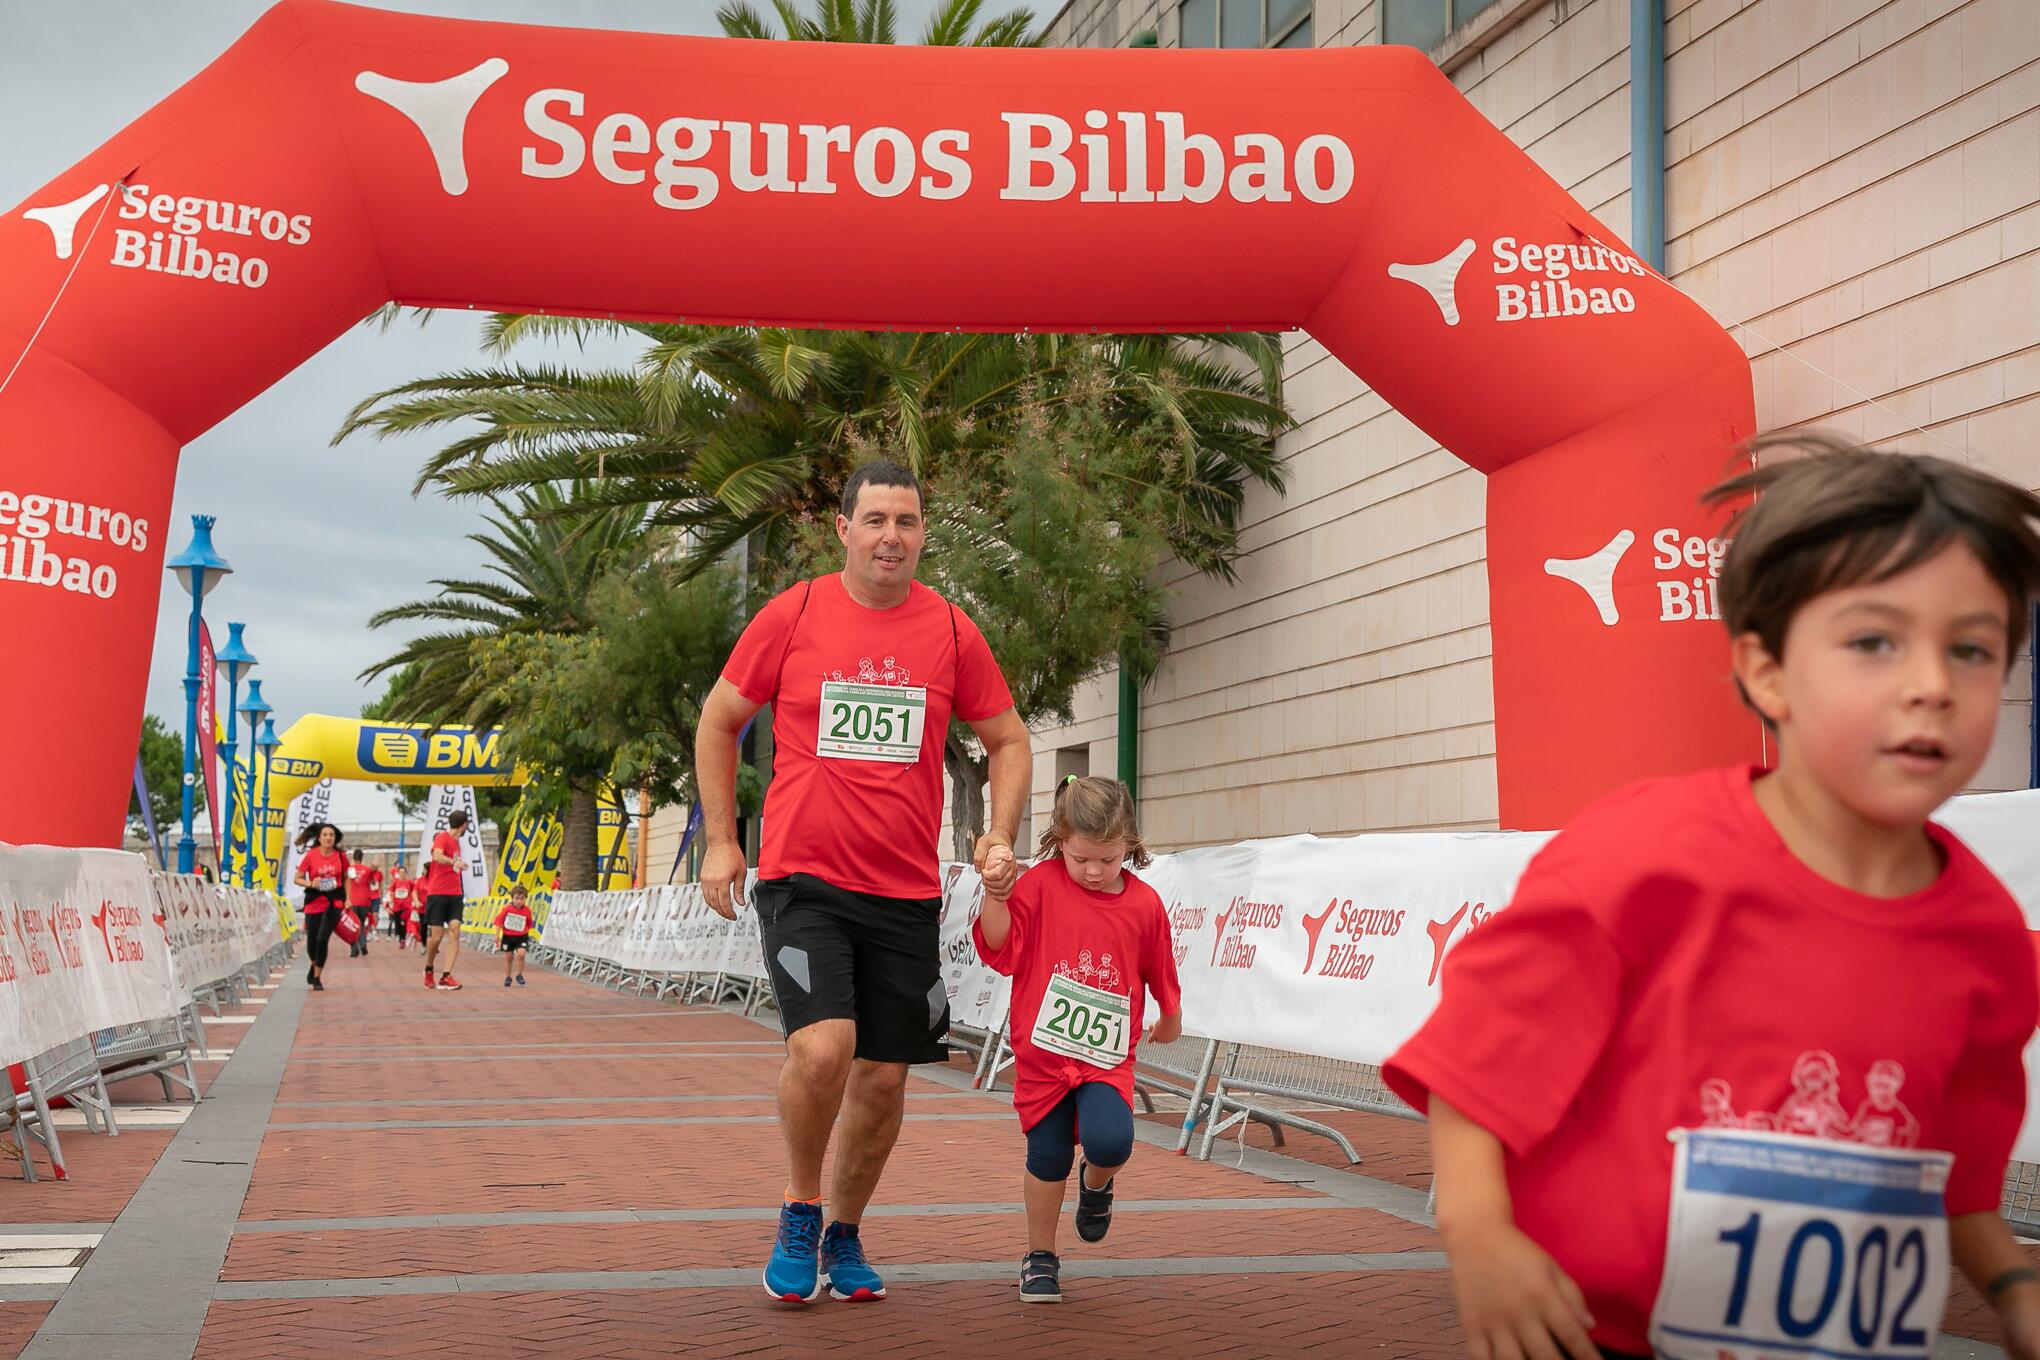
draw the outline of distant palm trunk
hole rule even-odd
[[[565,823],[560,863],[560,886],[564,891],[591,890],[596,887],[597,813],[595,790],[574,787]]]

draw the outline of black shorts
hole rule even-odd
[[[528,947],[529,935],[503,935],[501,939],[501,948],[504,952],[523,951]]]
[[[424,928],[449,926],[458,928],[463,920],[464,902],[462,894],[436,894],[425,897]]]
[[[855,1056],[871,1062],[930,1063],[947,1060],[948,1003],[939,960],[939,899],[894,899],[839,889],[814,876],[802,874],[756,883],[754,897],[764,950],[786,1034],[826,1019],[851,1019],[856,1025]]]

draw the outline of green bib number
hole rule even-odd
[[[1120,1066],[1130,1053],[1130,998],[1084,984],[1064,975],[1051,976],[1031,1038],[1037,1048],[1067,1056],[1108,1071]]]
[[[925,727],[926,687],[902,687],[835,681],[822,683],[816,754],[823,758],[912,764],[919,761]]]

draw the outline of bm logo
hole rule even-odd
[[[479,732],[471,728],[424,730],[387,727],[363,727],[358,738],[357,760],[363,770],[371,773],[487,775],[501,773],[498,750],[500,733],[494,730]]]
[[[280,757],[275,760],[273,772],[278,775],[289,778],[303,778],[316,780],[322,776],[324,767],[322,761],[299,757]]]

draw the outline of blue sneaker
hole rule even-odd
[[[776,1301],[810,1304],[820,1298],[822,1289],[819,1273],[818,1245],[823,1225],[821,1206],[815,1204],[788,1202],[783,1205],[775,1244],[763,1276],[764,1290]]]
[[[821,1253],[832,1296],[843,1301],[874,1301],[885,1298],[886,1290],[881,1278],[866,1260],[859,1235],[859,1226],[837,1222],[830,1224],[822,1240]]]

